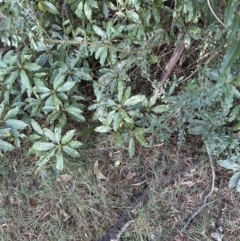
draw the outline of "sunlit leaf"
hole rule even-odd
[[[63,145],[69,142],[73,137],[75,133],[75,130],[71,130],[69,131],[65,134],[62,136],[61,142]]]
[[[240,54],[240,41],[236,41],[234,42],[233,42],[231,46],[228,49],[227,47],[227,51],[224,56],[223,59],[221,66],[221,70],[223,71],[229,67],[239,58]]]
[[[128,149],[129,153],[129,156],[132,158],[135,152],[135,145],[133,137],[131,137],[129,143]]]
[[[95,33],[101,37],[104,38],[106,34],[101,28],[96,25],[93,25],[92,27]]]
[[[12,118],[13,117],[15,117],[19,111],[19,107],[16,107],[12,109],[7,112],[3,119],[5,121]]]
[[[134,96],[133,96],[128,99],[124,102],[124,106],[130,106],[138,104],[140,102],[142,102],[145,96],[141,95],[136,95]]]
[[[126,10],[127,16],[132,20],[137,23],[141,23],[141,20],[138,14],[133,10]]]
[[[223,168],[229,169],[233,171],[239,171],[240,169],[240,165],[229,159],[225,160],[219,160],[218,163],[219,165],[225,167]]]
[[[56,148],[54,148],[48,152],[40,157],[41,158],[37,161],[36,165],[40,167],[46,164],[51,158],[55,154],[56,150]]]
[[[94,130],[97,132],[102,133],[107,133],[111,131],[111,127],[107,126],[100,126],[98,128],[97,126]]]
[[[60,14],[59,13],[58,9],[50,2],[48,1],[41,1],[41,3],[44,8],[45,9],[50,12],[56,15]]]
[[[157,113],[161,113],[165,112],[169,110],[169,105],[158,105],[160,106],[156,106],[151,109],[153,112]]]
[[[29,71],[35,71],[40,69],[42,67],[35,63],[26,63],[23,65],[24,69],[25,69]]]
[[[72,81],[68,81],[66,82],[57,89],[58,92],[66,92],[72,89],[76,83],[77,82]]]
[[[12,119],[7,119],[5,123],[9,126],[16,129],[21,129],[21,130],[25,128],[27,125],[26,123],[20,120]]]
[[[32,92],[32,87],[29,79],[25,71],[23,70],[21,70],[20,73],[21,80],[22,84],[27,90],[28,97],[30,97]]]
[[[88,1],[85,1],[84,6],[84,12],[87,18],[91,23],[92,20],[92,10],[90,6],[89,5]]]
[[[227,7],[225,11],[224,22],[225,26],[228,27],[232,24],[233,19],[235,15],[236,14],[234,14],[239,4],[239,1],[237,0],[228,0],[227,3]]]
[[[72,157],[79,157],[80,156],[78,152],[72,148],[68,146],[64,145],[63,147],[63,151]]]
[[[0,150],[6,151],[10,151],[14,149],[14,146],[7,142],[6,141],[0,140]]]
[[[34,149],[38,151],[47,151],[54,148],[55,146],[55,144],[48,142],[37,142],[33,144],[33,149]]]
[[[240,179],[240,172],[238,172],[234,174],[230,179],[229,183],[229,187],[232,188],[236,187]]]
[[[55,135],[50,129],[44,128],[43,130],[43,134],[50,140],[53,142],[58,143],[57,138],[56,139]]]
[[[107,179],[102,173],[99,169],[98,162],[97,160],[94,165],[94,174],[96,175],[97,179]]]
[[[58,170],[62,170],[63,168],[63,155],[61,151],[59,149],[58,152],[56,154],[56,167]]]

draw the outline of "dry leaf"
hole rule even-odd
[[[94,174],[96,175],[97,179],[106,179],[107,181],[107,178],[103,175],[99,169],[98,165],[98,161],[96,161],[94,165]]]
[[[29,201],[30,206],[36,207],[37,206],[37,202],[36,199],[32,198],[30,198]]]
[[[59,178],[56,179],[57,183],[58,182],[62,181],[67,182],[71,180],[72,176],[68,174],[62,174],[64,175],[60,175]]]

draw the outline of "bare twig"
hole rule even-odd
[[[210,0],[207,0],[208,5],[210,9],[210,10],[219,23],[223,26],[226,27],[224,24],[218,17],[213,10],[210,3]]]
[[[167,64],[162,74],[161,74],[159,86],[168,79],[172,72],[175,66],[179,60],[183,53],[185,48],[184,42],[183,40],[175,50],[171,58]]]
[[[210,204],[211,204],[216,201],[216,200],[207,203],[208,198],[211,196],[214,190],[215,182],[215,172],[213,163],[212,158],[210,151],[208,151],[209,160],[212,172],[212,184],[210,192],[205,196],[203,204],[194,212],[185,224],[183,228],[182,227],[181,232],[185,231],[194,218],[207,206]]]
[[[133,222],[132,218],[136,217],[138,211],[142,205],[146,204],[149,199],[150,195],[150,187],[147,187],[144,191],[136,200],[135,204],[130,212],[129,211],[125,211],[123,214],[117,221],[107,232],[104,236],[98,239],[97,241],[119,241],[121,236],[131,224]]]

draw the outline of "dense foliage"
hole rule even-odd
[[[196,0],[173,1],[153,0],[100,1],[92,0],[37,1],[1,0],[0,5],[0,13],[1,17],[0,32],[2,50],[0,57],[0,96],[1,100],[0,111],[1,126],[0,131],[0,149],[4,152],[19,147],[22,140],[32,141],[32,150],[40,157],[36,164],[40,168],[51,160],[55,160],[57,169],[63,169],[65,155],[76,157],[80,155],[78,151],[82,143],[75,137],[79,130],[66,130],[67,122],[85,122],[91,112],[93,120],[98,121],[99,126],[95,128],[96,132],[113,134],[115,145],[122,146],[127,144],[130,157],[134,155],[136,143],[149,148],[157,137],[166,142],[173,133],[178,133],[179,143],[183,142],[187,135],[199,135],[214,155],[224,157],[217,163],[236,172],[230,181],[230,187],[236,187],[240,192],[240,167],[239,154],[240,106],[239,101],[240,67],[240,26],[239,1],[235,0],[208,1]],[[186,50],[174,72],[170,79],[164,82],[160,82],[160,75],[175,48],[183,40],[185,44]]]

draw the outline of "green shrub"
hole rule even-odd
[[[119,146],[128,144],[130,158],[134,155],[136,143],[148,148],[153,144],[155,137],[167,142],[172,133],[178,133],[180,144],[187,135],[199,135],[214,155],[223,157],[219,164],[236,172],[230,181],[230,186],[240,190],[239,135],[240,106],[238,102],[240,78],[239,70],[240,62],[239,54],[240,50],[239,32],[240,26],[239,2],[235,0],[227,1],[210,1],[192,0],[176,1],[173,9],[164,5],[164,1],[158,0],[143,1],[139,0],[115,1],[77,0],[53,1],[18,1],[6,0],[0,5],[1,19],[0,32],[2,49],[0,60],[1,110],[0,149],[5,152],[19,146],[22,138],[33,142],[32,150],[42,157],[36,162],[40,168],[50,160],[55,160],[57,169],[63,169],[64,155],[79,156],[77,150],[81,143],[74,138],[75,130],[66,131],[66,123],[70,121],[85,122],[85,112],[92,111],[92,118],[100,123],[94,130],[100,133],[113,133],[115,144]],[[192,68],[179,76],[175,75],[165,82],[160,82],[160,75],[170,56],[166,49],[172,53],[181,40],[185,42],[186,52],[182,57],[181,61]],[[86,85],[95,95],[87,96]]]

